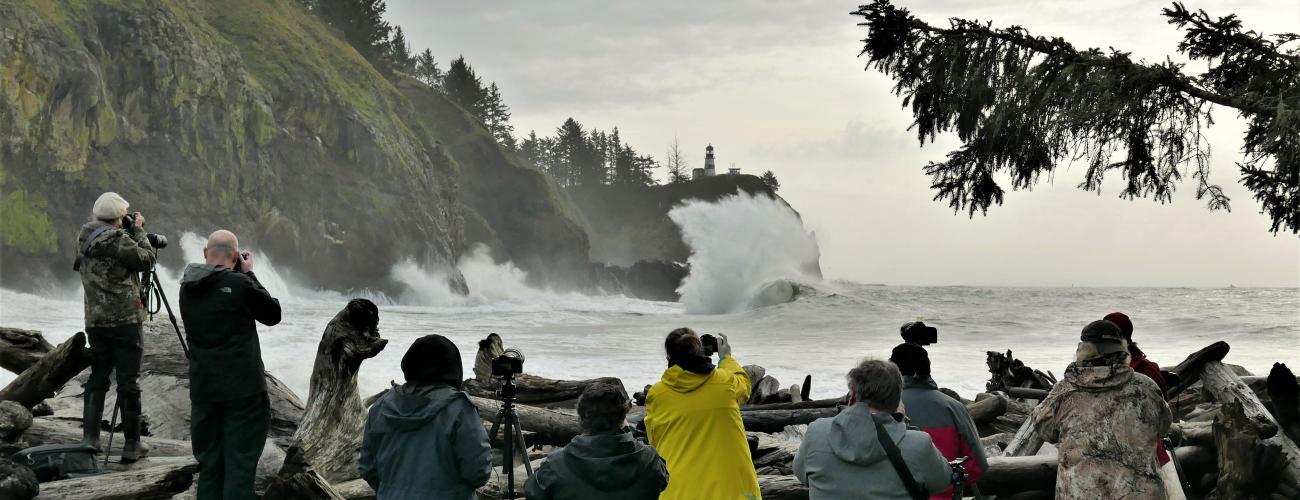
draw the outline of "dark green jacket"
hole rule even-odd
[[[88,237],[106,223],[98,221],[86,223],[81,229],[77,241],[76,254],[81,257],[79,267],[84,292],[85,324],[86,328],[109,327],[143,323],[146,315],[140,296],[139,273],[150,270],[155,262],[155,254],[146,237],[146,231],[137,227],[129,230],[118,228],[109,228],[96,237],[83,256],[82,249]]]
[[[526,497],[530,500],[594,500],[607,499],[630,500],[656,500],[667,486],[669,475],[664,461],[650,445],[635,440],[630,432],[618,431],[576,436],[567,446],[550,454],[534,476],[528,479],[525,488]]]
[[[248,397],[266,391],[263,364],[255,321],[268,326],[276,325],[281,319],[280,303],[266,291],[252,273],[239,273],[219,265],[191,264],[185,268],[181,283],[179,303],[190,353],[190,392],[192,400],[218,402]]]

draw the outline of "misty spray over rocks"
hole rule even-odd
[[[683,241],[691,248],[690,273],[678,289],[685,312],[695,314],[727,314],[793,301],[801,286],[821,280],[819,263],[820,251],[814,234],[806,229],[798,215],[782,201],[762,195],[756,196],[742,193],[711,202],[692,200],[670,211],[669,216],[683,233]]]

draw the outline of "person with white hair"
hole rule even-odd
[[[75,269],[79,271],[84,291],[85,329],[92,357],[91,373],[84,387],[83,426],[83,443],[99,450],[101,422],[110,373],[116,373],[118,403],[121,411],[125,445],[120,459],[125,463],[133,462],[148,454],[148,448],[141,441],[141,413],[140,390],[137,379],[143,355],[142,326],[146,313],[141,297],[140,273],[152,269],[157,258],[144,230],[145,218],[139,211],[128,215],[129,203],[115,192],[106,192],[99,197],[92,208],[91,219],[80,229]]]

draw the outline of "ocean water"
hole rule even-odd
[[[431,333],[443,334],[460,346],[465,368],[472,367],[477,341],[493,331],[502,335],[506,346],[521,349],[526,355],[525,371],[547,377],[577,379],[605,376],[620,377],[631,392],[656,381],[666,366],[661,342],[670,330],[684,325],[702,333],[726,333],[741,364],[760,364],[787,387],[812,374],[813,397],[832,397],[845,393],[844,374],[865,356],[886,357],[899,341],[898,326],[919,317],[939,329],[939,342],[929,347],[935,380],[969,398],[982,391],[987,378],[986,351],[1011,351],[1029,366],[1060,375],[1071,360],[1082,326],[1110,312],[1123,311],[1134,320],[1136,341],[1154,361],[1171,367],[1192,352],[1221,339],[1233,346],[1226,360],[1263,376],[1276,361],[1300,370],[1300,288],[1056,288],[875,286],[821,279],[805,274],[817,254],[815,242],[787,209],[770,201],[741,198],[714,204],[686,204],[682,229],[695,252],[682,303],[651,302],[610,295],[561,294],[525,286],[525,274],[508,263],[495,265],[481,252],[470,253],[459,265],[472,291],[468,297],[447,292],[439,272],[404,263],[394,267],[392,274],[413,290],[400,298],[361,293],[380,304],[380,334],[391,341],[381,355],[362,364],[359,376],[362,394],[380,391],[393,380],[401,382],[400,357],[417,337]],[[283,304],[283,321],[275,327],[259,327],[265,367],[306,399],[314,353],[325,325],[351,296],[299,287],[263,258],[257,264],[258,277]],[[54,344],[83,329],[81,290],[47,290],[40,293],[16,292],[0,284],[0,325],[40,330]],[[793,302],[756,308],[751,299],[770,283],[781,280],[796,285],[800,292]],[[200,259],[202,240],[186,233],[176,246],[191,262]],[[177,295],[177,270],[159,269],[160,278],[174,305]],[[721,250],[738,248],[767,248],[760,254]],[[776,226],[745,223],[784,217]],[[2,372],[0,385],[13,379],[13,374]],[[753,227],[752,232],[718,229]]]

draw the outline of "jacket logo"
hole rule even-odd
[[[221,287],[219,290],[224,293],[230,294],[231,292],[232,294],[232,289],[229,287]]]

